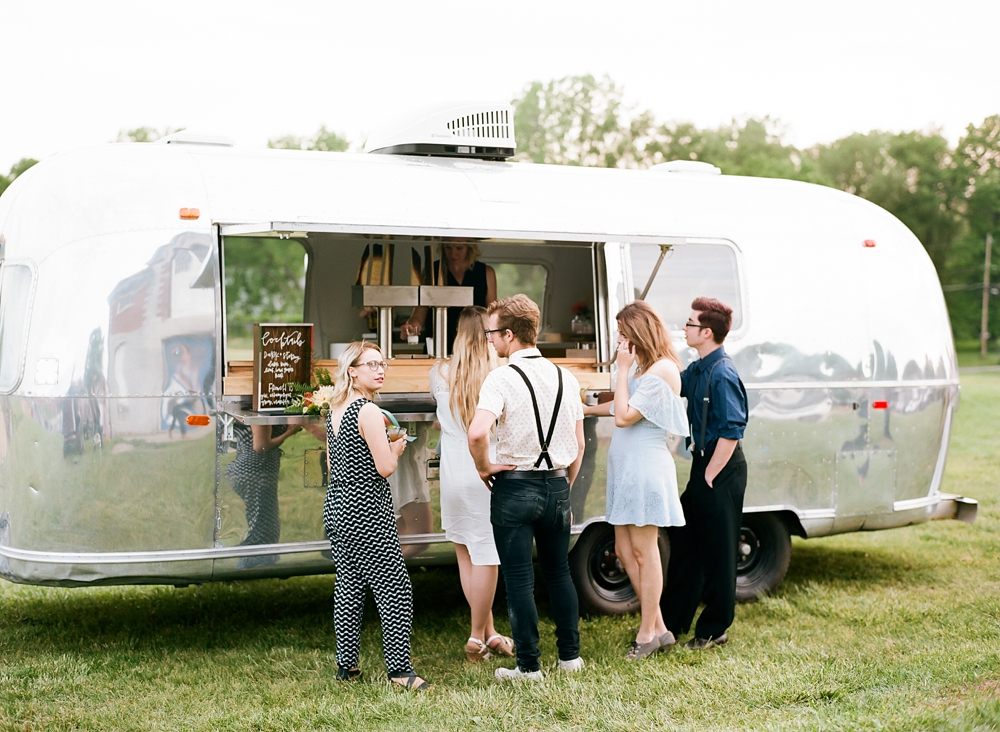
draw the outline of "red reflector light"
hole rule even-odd
[[[873,248],[877,245],[876,244],[875,240],[871,239],[866,239],[863,243],[864,247],[869,248]]]
[[[179,215],[181,219],[190,220],[197,220],[200,216],[200,210],[197,208],[180,208]]]
[[[188,415],[186,419],[187,424],[191,426],[208,426],[211,421],[209,415]]]
[[[878,409],[880,410],[888,408],[888,402],[880,400],[878,401],[874,401],[872,405],[874,409]]]

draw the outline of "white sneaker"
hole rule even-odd
[[[501,667],[496,669],[494,673],[495,677],[498,681],[524,681],[539,682],[543,681],[543,675],[541,671],[526,672],[517,667],[511,669]]]
[[[584,660],[580,657],[565,661],[560,659],[558,662],[558,669],[563,672],[570,673],[581,671],[585,665]]]

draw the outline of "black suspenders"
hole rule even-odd
[[[696,446],[703,458],[706,446],[705,444],[707,428],[707,420],[710,403],[710,388],[712,376],[716,367],[724,360],[728,360],[729,356],[723,356],[711,367],[706,384],[703,398],[701,416],[701,427],[699,440]]]
[[[529,391],[532,402],[541,452],[533,468],[537,469],[544,459],[547,464],[549,470],[553,469],[553,464],[548,452],[548,447],[553,435],[563,394],[563,386],[562,369],[557,366],[558,386],[554,409],[550,423],[547,436],[544,434],[538,404],[534,390],[526,374],[516,364],[509,364],[512,369],[519,374],[524,381]],[[529,356],[525,358],[540,358],[540,356]]]

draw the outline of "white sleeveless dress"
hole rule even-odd
[[[430,388],[437,405],[437,418],[441,427],[440,448],[440,485],[442,526],[449,541],[467,546],[474,565],[500,565],[499,557],[496,549],[490,517],[490,492],[480,478],[468,446],[468,436],[460,421],[450,408],[450,396],[447,379],[440,373],[441,362],[430,370]],[[490,460],[495,461],[495,444],[490,444]]]

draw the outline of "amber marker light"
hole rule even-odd
[[[197,220],[200,216],[200,210],[197,208],[188,208],[180,208],[179,213],[180,218],[184,220]]]
[[[186,421],[189,426],[208,426],[211,422],[209,415],[199,415],[193,414],[187,416]]]

